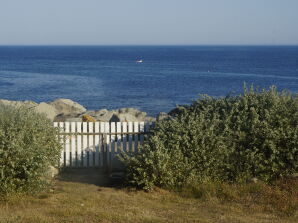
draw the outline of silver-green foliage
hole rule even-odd
[[[268,90],[244,89],[244,94],[237,96],[229,96],[222,98],[214,98],[207,96],[202,96],[174,119],[158,123],[151,136],[137,155],[123,155],[121,159],[127,165],[127,179],[130,184],[149,190],[156,186],[165,188],[176,189],[192,182],[216,181],[243,182],[255,177],[267,182],[283,176],[286,176],[298,171],[298,97],[286,91],[280,93],[273,87]]]
[[[0,194],[6,194],[18,192],[25,193],[37,192],[45,186],[48,181],[47,174],[50,166],[54,166],[57,165],[61,150],[61,146],[57,138],[57,129],[54,128],[51,121],[47,120],[45,116],[36,113],[26,108],[21,107],[17,108],[4,106],[0,106]]]

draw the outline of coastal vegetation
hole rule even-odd
[[[272,86],[269,90],[252,88],[248,89],[245,86],[243,94],[236,96],[228,96],[220,98],[215,98],[203,95],[197,100],[177,112],[175,118],[162,121],[157,124],[152,134],[138,154],[134,155],[122,154],[121,160],[127,165],[127,184],[147,190],[152,190],[156,187],[180,191],[186,188],[210,182],[227,183],[246,183],[252,181],[260,181],[272,184],[282,178],[290,177],[298,171],[298,97],[286,91],[278,92],[276,88]]]
[[[138,153],[134,154],[121,154],[120,158],[126,166],[126,174],[125,185],[121,182],[116,184],[101,169],[93,168],[64,170],[53,180],[48,169],[58,163],[61,152],[57,131],[49,119],[30,108],[21,106],[0,106],[0,222],[214,222],[298,222],[298,216],[298,96],[286,91],[280,92],[274,87],[267,90],[251,88],[244,88],[243,94],[216,98],[203,95],[189,106],[183,106],[174,110],[158,121]]]
[[[48,176],[51,167],[57,165],[60,155],[61,146],[57,137],[57,131],[53,126],[52,122],[47,119],[46,116],[39,114],[25,107],[0,106],[0,194],[1,196],[18,193],[36,193],[42,190],[49,182],[50,175]]]

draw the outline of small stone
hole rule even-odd
[[[82,116],[82,121],[85,122],[96,122],[96,120],[91,116],[86,114]]]

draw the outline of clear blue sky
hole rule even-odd
[[[188,44],[203,45],[221,44],[252,45],[260,44],[273,45],[285,44],[292,45],[298,45],[298,0],[0,0],[0,45],[124,45],[128,44],[145,45],[177,44],[182,45]]]

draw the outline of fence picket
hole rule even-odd
[[[98,167],[100,166],[100,145],[99,136],[100,135],[96,134],[94,138],[95,154],[95,166]],[[94,132],[97,133],[101,132],[100,131],[100,127],[99,122],[96,122],[94,127]]]
[[[91,135],[89,135],[88,144],[88,165],[89,167],[93,167],[94,165],[94,158],[93,160],[94,156],[94,135],[89,134]],[[94,128],[93,130],[94,125],[93,125],[94,123],[93,122],[89,122],[88,125],[88,133],[94,133]]]
[[[83,165],[82,161],[83,163],[82,148],[82,134],[81,136],[82,130],[82,122],[78,122],[76,123],[77,127],[77,134],[78,132],[77,139],[77,155],[76,166],[79,167],[83,166]]]
[[[88,154],[87,152],[88,150],[88,136],[85,134],[83,133],[88,133],[87,122],[83,122],[82,124],[83,126],[83,130],[82,145],[82,149],[83,147],[82,152],[83,162],[83,166],[86,167],[88,166],[88,156],[87,158]]]
[[[104,139],[105,149],[106,165],[109,166],[110,164],[110,152],[111,154],[110,145],[110,124],[109,122],[105,122],[105,126],[104,133],[106,133],[108,134],[104,134]]]
[[[76,154],[76,136],[77,135],[73,134],[70,137],[70,165],[73,167],[77,166],[76,165],[77,160],[76,157],[77,157]],[[76,124],[75,122],[71,122],[70,125],[70,131],[71,133],[76,133]]]
[[[137,152],[144,141],[144,138],[150,129],[153,123],[137,122],[94,122],[96,123],[88,122],[55,122],[54,127],[59,127],[59,140],[63,145],[63,149],[61,152],[60,166],[65,167],[103,167],[105,166],[111,168],[113,163],[118,162],[115,157],[120,151],[131,152]]]

